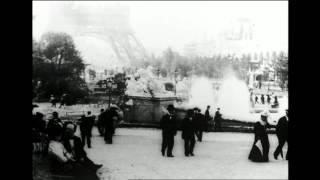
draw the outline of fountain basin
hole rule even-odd
[[[164,115],[163,108],[165,108],[170,104],[174,104],[174,102],[178,99],[175,97],[151,97],[133,96],[129,96],[129,99],[132,99],[133,104],[124,114],[124,121],[127,123],[140,123],[155,124],[159,124],[162,117]]]

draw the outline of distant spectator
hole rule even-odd
[[[259,103],[258,102],[258,98],[256,94],[255,96],[255,104]]]
[[[56,100],[54,96],[52,94],[50,98],[51,107],[56,107]]]
[[[203,132],[206,128],[206,124],[205,117],[202,113],[201,115],[201,111],[198,107],[197,109],[194,120],[195,120],[196,130],[196,135],[199,142],[202,142]]]
[[[62,106],[66,106],[67,95],[65,94],[64,93],[61,97],[60,102],[60,104],[59,108],[64,107]]]
[[[112,136],[114,135],[115,129],[115,125],[119,118],[119,115],[115,107],[111,107],[108,111],[105,112],[103,116],[104,118],[105,133],[104,136],[105,143],[110,144],[112,144]]]
[[[277,105],[279,104],[278,99],[278,97],[276,95],[274,98],[274,104]]]
[[[99,133],[102,137],[104,134],[104,126],[103,122],[104,124],[103,114],[105,111],[106,110],[102,109],[101,108],[100,113],[98,117],[98,121],[97,124]]]
[[[217,108],[217,110],[215,114],[214,120],[215,124],[214,127],[215,131],[221,131],[221,126],[222,114],[220,112],[220,108]]]
[[[271,100],[271,98],[269,94],[267,96],[267,103],[270,104]]]
[[[265,100],[263,93],[261,96],[261,103],[264,104]]]
[[[208,105],[206,110],[205,113],[205,117],[206,127],[206,131],[210,130],[209,129],[209,123],[210,125],[211,118],[209,110],[210,110],[210,106]]]

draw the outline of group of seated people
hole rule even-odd
[[[84,151],[82,142],[80,138],[75,135],[75,133],[77,126],[71,122],[63,124],[63,127],[56,126],[54,130],[51,130],[49,137],[50,139],[48,149],[48,154],[50,158],[51,162],[51,172],[62,174],[74,176],[78,179],[89,180],[99,179],[96,173],[97,170],[102,167],[102,165],[98,165],[93,162],[87,156],[86,152]]]
[[[33,152],[37,152],[35,150],[34,144],[45,144],[45,149],[43,152],[49,156],[50,162],[50,171],[55,174],[58,174],[72,176],[80,180],[97,180],[99,179],[96,173],[98,169],[102,167],[102,165],[98,165],[93,162],[88,158],[83,146],[81,138],[75,135],[77,125],[72,122],[63,122],[59,117],[58,112],[53,112],[51,118],[47,124],[43,118],[43,114],[39,113],[33,114],[32,119],[32,134]],[[36,105],[32,105],[32,111],[35,107],[39,107]]]

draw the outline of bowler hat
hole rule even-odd
[[[174,104],[169,104],[167,108],[168,111],[174,110],[176,108],[172,105]]]

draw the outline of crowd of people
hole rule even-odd
[[[278,97],[276,95],[268,94],[261,94],[259,99],[258,95],[255,95],[253,100],[253,94],[251,91],[250,98],[251,103],[256,104],[263,104],[261,105],[267,104],[272,106],[273,107],[277,107],[279,106]],[[272,96],[273,98],[273,103],[272,100]]]
[[[185,156],[194,156],[193,150],[196,142],[196,138],[199,142],[202,142],[203,132],[209,131],[210,125],[213,119],[214,129],[216,131],[221,131],[221,124],[222,116],[220,112],[220,108],[218,108],[215,114],[215,117],[210,116],[209,109],[210,111],[210,106],[208,105],[204,115],[202,114],[200,109],[196,107],[192,109],[188,109],[186,113],[185,117],[182,121],[181,127],[182,133],[182,139],[184,140]],[[168,113],[163,116],[160,122],[160,127],[162,130],[162,146],[161,150],[162,156],[168,155],[166,157],[175,157],[172,153],[173,148],[174,144],[174,137],[177,133],[179,127],[177,121],[175,113],[175,108],[171,103],[167,108]]]
[[[65,107],[68,103],[69,96],[67,95],[69,94],[64,93],[61,97],[60,99],[56,97],[52,94],[50,97],[51,108],[52,107],[56,108],[57,107],[57,103],[60,102],[60,104],[59,108]]]
[[[89,110],[86,115],[82,115],[80,119],[76,122],[67,121],[62,121],[57,112],[52,112],[52,117],[47,123],[43,119],[44,115],[38,112],[33,115],[32,133],[33,143],[47,141],[46,152],[50,157],[52,163],[51,166],[53,172],[59,172],[73,175],[79,177],[91,177],[91,179],[98,179],[96,171],[103,166],[96,164],[88,158],[84,149],[86,144],[88,148],[92,147],[91,141],[92,131],[96,118]],[[203,132],[208,131],[211,122],[214,122],[214,131],[221,131],[221,124],[222,116],[220,112],[220,108],[217,108],[214,118],[209,114],[210,106],[206,106],[208,107],[203,115],[200,109],[196,107],[192,109],[187,110],[185,117],[180,125],[182,132],[181,137],[184,141],[184,153],[186,157],[194,156],[194,148],[196,144],[196,139],[202,143]],[[269,162],[269,150],[270,146],[267,132],[267,128],[271,126],[267,122],[268,115],[266,112],[261,115],[261,120],[254,124],[254,129],[255,139],[251,151],[249,155],[249,159],[255,162]],[[179,128],[174,106],[171,103],[167,108],[168,112],[160,119],[160,127],[162,130],[162,143],[161,150],[162,156],[173,157],[172,151],[174,146],[174,139]],[[118,109],[115,107],[111,107],[105,110],[101,109],[98,118],[97,126],[100,133],[104,138],[105,144],[112,144],[112,138],[115,132],[116,125],[119,119]],[[276,160],[280,154],[283,159],[282,149],[286,141],[288,144],[288,111],[286,111],[286,115],[279,120],[275,130],[278,138],[279,144],[274,153],[274,157]],[[79,124],[81,138],[75,135],[78,126]],[[259,148],[258,144],[260,142],[263,148]],[[32,109],[39,106],[33,105]],[[288,152],[285,157],[288,159]]]
[[[205,115],[200,114],[201,110],[197,108],[187,110],[185,117],[182,122],[181,128],[182,132],[182,138],[184,141],[184,153],[186,157],[190,156],[194,156],[194,149],[196,142],[196,137],[200,143],[202,140],[202,132],[205,131],[206,121],[211,120],[209,112],[210,106],[208,106]],[[268,137],[267,128],[271,127],[267,120],[268,118],[268,113],[264,111],[261,115],[261,120],[254,124],[254,134],[255,136],[253,145],[250,153],[249,154],[249,159],[255,162],[269,162],[269,150],[270,146]],[[176,136],[178,127],[175,113],[175,109],[173,105],[170,105],[167,107],[168,113],[163,116],[160,122],[160,126],[162,130],[162,146],[161,150],[162,156],[173,157],[172,151],[174,146],[174,136]],[[288,142],[288,110],[286,110],[286,116],[282,117],[278,122],[276,126],[276,134],[278,138],[279,143],[273,155],[276,160],[280,154],[283,159],[283,154],[282,149],[285,143]],[[221,130],[221,122],[222,116],[220,112],[220,108],[218,108],[215,115],[214,120],[215,124],[214,129]],[[257,143],[260,142],[263,147],[259,149]],[[285,158],[288,160],[288,150]]]
[[[52,112],[52,118],[47,122],[43,119],[44,115],[38,112],[32,116],[32,150],[34,153],[34,144],[42,144],[47,146],[43,148],[43,152],[48,155],[50,162],[50,170],[55,173],[74,176],[78,179],[99,179],[96,172],[103,165],[96,164],[88,158],[84,149],[86,144],[88,148],[92,148],[91,143],[92,129],[95,123],[96,118],[89,110],[86,115],[82,115],[80,119],[76,122],[68,121],[63,121],[59,118],[59,114],[56,112]],[[104,111],[102,109],[99,118],[99,127],[104,129],[105,139],[106,143],[112,144],[112,137],[115,131],[115,122],[118,118],[117,108],[112,107]],[[75,135],[78,124],[80,129],[81,138]],[[32,105],[32,110],[39,106],[35,105]]]
[[[261,114],[261,120],[255,123],[254,128],[254,132],[255,136],[253,145],[251,151],[249,155],[249,159],[255,162],[268,162],[269,160],[269,150],[270,146],[269,141],[267,130],[270,126],[268,123],[267,118],[268,118],[268,114],[269,113],[265,112]],[[284,145],[287,141],[288,144],[288,120],[289,120],[288,116],[289,114],[287,109],[286,111],[286,115],[280,118],[276,126],[276,133],[278,140],[278,145],[274,153],[273,152],[274,159],[278,159],[279,153],[283,159],[283,154],[282,149]],[[285,159],[288,160],[288,149],[287,152]],[[260,149],[258,144],[260,141],[261,147]]]

